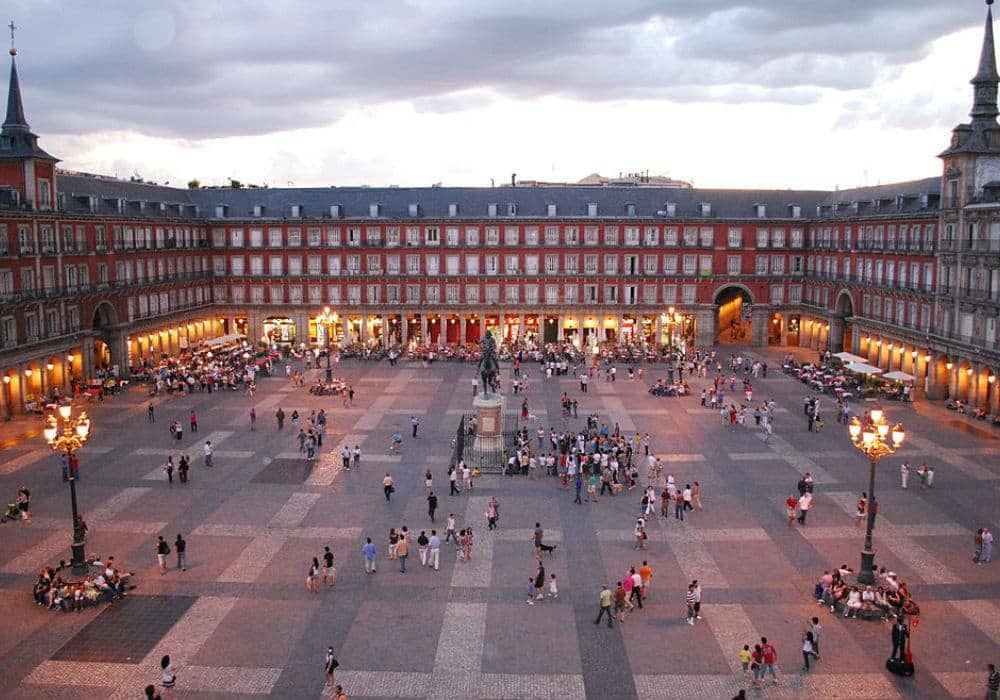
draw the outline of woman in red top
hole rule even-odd
[[[794,495],[789,495],[785,503],[787,508],[786,513],[789,526],[792,526],[795,518],[795,513],[798,501]]]

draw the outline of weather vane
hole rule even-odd
[[[11,42],[10,55],[16,55],[15,38],[15,32],[17,28],[12,19],[8,26],[10,30]]]

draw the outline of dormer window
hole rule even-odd
[[[676,216],[676,203],[669,202],[665,204],[665,211],[667,217],[672,217]]]
[[[253,206],[253,216],[258,218],[263,216],[265,209],[263,205],[258,204]]]
[[[701,216],[706,217],[711,215],[711,203],[703,202],[699,204],[699,209]]]
[[[370,203],[369,208],[369,216],[372,218],[378,218],[380,215],[381,205],[377,203]]]
[[[215,218],[226,218],[228,206],[223,204],[218,204],[215,208]],[[119,200],[120,203],[124,200]]]
[[[342,214],[342,208],[340,204],[335,204],[329,206],[330,217],[336,219],[341,218]]]
[[[507,216],[513,217],[517,215],[517,203],[507,203]]]
[[[859,201],[855,201],[851,203],[851,208],[854,213],[858,213],[860,210],[861,205]]]
[[[291,207],[291,218],[301,218],[302,214],[302,205],[298,204],[292,204]]]
[[[766,218],[766,205],[758,203],[754,205],[755,209],[755,214],[757,218]]]
[[[410,217],[420,217],[420,205],[416,203],[411,203],[408,207],[408,212]]]
[[[488,216],[491,218],[496,218],[498,214],[498,206],[495,202],[488,205]]]
[[[597,203],[589,203],[587,206],[587,216],[593,218],[598,217],[598,207]]]
[[[547,206],[547,217],[557,217],[557,205],[553,203],[549,203]]]
[[[459,207],[457,203],[450,203],[448,206],[448,216],[453,218],[458,216]]]
[[[792,218],[796,219],[801,218],[801,206],[796,204],[792,204],[789,208],[790,208],[790,213]]]
[[[631,203],[627,203],[625,206],[625,217],[635,217],[636,213],[636,208],[635,204]]]

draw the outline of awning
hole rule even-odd
[[[894,371],[883,375],[883,378],[890,380],[904,382],[912,382],[916,379],[913,375],[900,371]]]
[[[845,365],[845,369],[852,372],[860,374],[876,375],[882,373],[882,370],[871,365],[861,362],[855,362],[853,363],[849,363]]]
[[[848,352],[840,352],[833,355],[833,357],[840,359],[843,363],[855,363],[866,364],[867,362],[866,358],[861,357]]]
[[[203,345],[211,349],[213,349],[225,345],[240,342],[246,338],[243,334],[235,333],[218,337],[210,340],[204,341]]]

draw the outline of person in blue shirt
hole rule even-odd
[[[371,538],[367,536],[366,543],[363,547],[362,551],[365,561],[365,568],[366,574],[373,574],[376,570],[376,545],[373,544]]]

